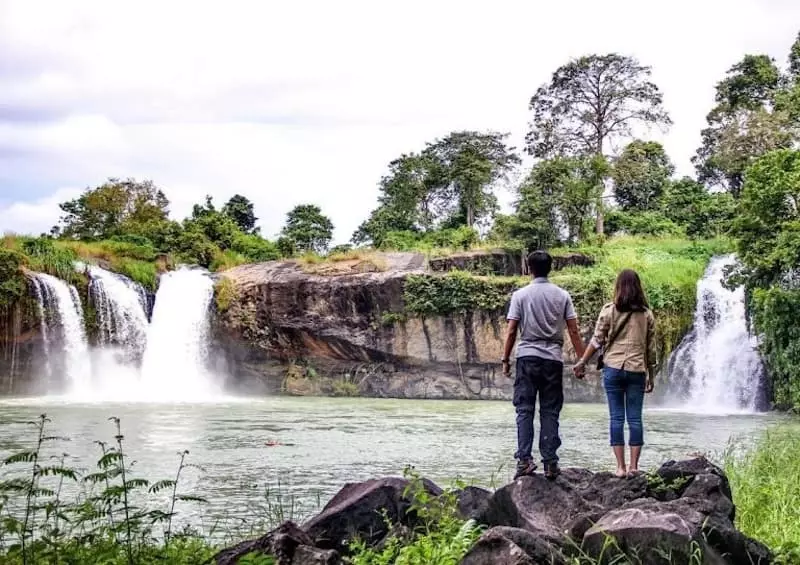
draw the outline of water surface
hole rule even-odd
[[[31,445],[36,433],[26,422],[45,412],[52,421],[51,432],[71,439],[49,447],[50,454],[69,453],[69,464],[86,469],[94,465],[100,451],[94,440],[113,442],[114,428],[108,417],[121,418],[126,451],[135,462],[135,476],[156,480],[174,477],[180,451],[189,450],[189,461],[202,466],[203,470],[188,469],[181,489],[205,496],[210,502],[202,511],[203,516],[245,516],[264,500],[263,488],[281,483],[282,492],[295,498],[301,506],[300,514],[314,511],[345,483],[378,476],[401,474],[406,465],[412,465],[424,475],[445,484],[456,475],[486,486],[508,482],[512,474],[516,436],[513,406],[508,402],[295,398],[281,398],[196,404],[99,403],[89,404],[50,399],[0,400],[0,456]],[[649,408],[645,415],[646,444],[642,464],[644,468],[698,452],[720,455],[732,437],[745,444],[780,416],[747,414],[710,416]],[[566,405],[562,414],[562,465],[610,470],[612,463],[607,437],[607,414],[605,405]],[[199,509],[181,508],[184,518]],[[270,440],[284,445],[267,447]]]

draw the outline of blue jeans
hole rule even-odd
[[[539,438],[539,451],[544,464],[554,463],[558,461],[557,451],[561,445],[559,434],[559,418],[564,399],[563,392],[563,363],[534,356],[525,356],[517,359],[513,399],[516,412],[518,447],[515,457],[520,460],[528,460],[532,458],[532,450],[534,438],[534,415],[537,398],[539,402],[540,429]]]
[[[643,446],[643,433],[642,414],[646,377],[646,373],[634,372],[608,367],[604,367],[603,372],[603,380],[608,400],[610,420],[610,446],[625,446],[624,424],[627,417],[629,431],[629,446]]]

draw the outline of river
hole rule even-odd
[[[299,519],[314,511],[346,482],[402,473],[406,464],[442,484],[457,476],[484,486],[502,485],[512,477],[515,442],[514,412],[510,402],[390,400],[279,397],[260,400],[230,400],[203,404],[79,403],[55,399],[7,399],[0,401],[0,456],[33,445],[36,431],[27,422],[44,413],[51,419],[50,433],[70,439],[50,444],[49,455],[69,454],[68,465],[88,470],[99,456],[97,440],[114,443],[113,415],[121,419],[126,452],[135,463],[134,475],[152,481],[174,477],[181,451],[189,450],[188,461],[203,468],[186,470],[180,490],[207,497],[208,505],[184,504],[180,509],[182,521],[196,524],[201,515],[206,527],[209,520],[249,518],[263,512],[268,498],[274,503],[278,482],[284,502],[294,505],[293,517]],[[699,451],[719,457],[732,439],[742,446],[780,416],[773,414],[705,415],[647,407],[645,415],[646,444],[641,465],[646,468]],[[562,414],[562,465],[611,470],[612,461],[607,438],[607,415],[605,405],[566,405]],[[266,487],[273,489],[271,497],[264,497]],[[283,444],[270,447],[269,440]]]

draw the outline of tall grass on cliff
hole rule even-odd
[[[782,425],[766,431],[754,448],[742,454],[730,448],[726,458],[726,471],[730,481],[737,510],[736,524],[744,533],[765,543],[773,549],[778,556],[777,564],[794,565],[800,563],[800,422]]]

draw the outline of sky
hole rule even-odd
[[[511,143],[521,149],[529,120],[528,102],[534,91],[571,58],[590,53],[620,52],[650,66],[675,125],[667,132],[653,131],[647,137],[662,141],[681,175],[694,173],[690,162],[714,94],[714,86],[744,53],[768,53],[783,64],[800,27],[800,3],[796,0],[613,0],[509,1],[394,0],[190,1],[0,0],[0,232],[40,233],[58,222],[58,204],[113,176],[153,180],[170,198],[172,216],[181,220],[208,193],[221,205],[236,192],[252,199],[264,236],[277,235],[289,210],[297,204],[316,203],[335,222],[335,243],[343,243],[376,205],[378,183],[390,161],[456,129],[508,131]],[[505,192],[500,199],[507,204],[513,196]]]

